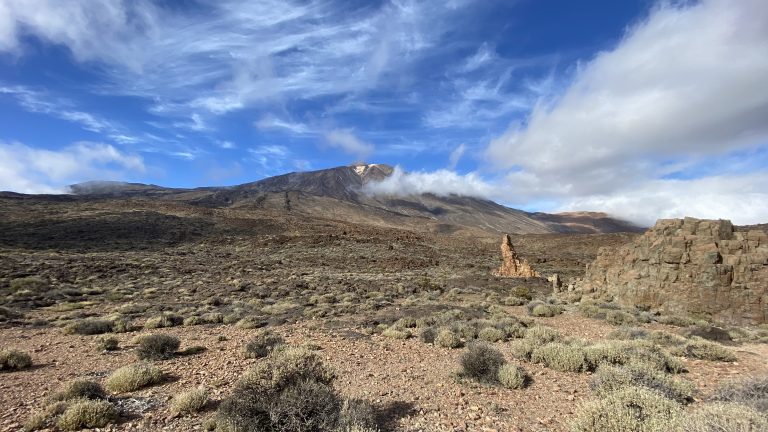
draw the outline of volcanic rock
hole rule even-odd
[[[759,324],[768,322],[768,234],[760,229],[737,233],[729,220],[704,220],[687,218],[660,220],[644,234],[631,243],[617,248],[601,248],[595,261],[587,265],[585,278],[579,285],[583,293],[590,293],[596,297],[612,296],[623,305],[653,308],[680,313],[706,314],[722,321],[737,324]]]
[[[529,264],[527,260],[519,258],[514,248],[509,235],[505,233],[502,237],[501,249],[503,262],[500,268],[493,273],[495,276],[502,277],[519,278],[538,277],[539,275]]]

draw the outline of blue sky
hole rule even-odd
[[[55,192],[74,182],[95,179],[116,179],[182,187],[237,184],[291,171],[319,169],[362,161],[399,165],[404,171],[380,188],[387,193],[433,192],[478,195],[528,210],[600,210],[645,223],[662,216],[730,217],[741,223],[767,221],[768,111],[768,6],[760,0],[658,3],[651,1],[399,1],[82,1],[66,5],[54,0],[0,0],[0,188],[25,192]]]

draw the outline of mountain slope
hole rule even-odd
[[[283,211],[317,217],[396,227],[444,232],[464,230],[481,230],[485,232],[534,233],[583,233],[637,231],[637,227],[601,213],[560,214],[530,213],[506,207],[485,199],[455,195],[445,196],[426,194],[405,196],[373,195],[364,192],[364,186],[370,182],[383,180],[393,172],[393,167],[381,164],[344,166],[316,171],[290,173],[231,187],[212,187],[192,189],[177,189],[131,183],[91,182],[72,186],[72,192],[80,197],[105,199],[138,198],[178,201],[201,207]]]

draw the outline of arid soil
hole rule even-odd
[[[480,232],[448,235],[355,224],[339,220],[300,217],[285,213],[205,208],[147,201],[104,201],[0,203],[0,305],[22,314],[0,322],[0,347],[29,351],[35,364],[31,369],[0,373],[0,430],[20,430],[24,422],[62,382],[81,377],[103,381],[111,371],[136,360],[133,338],[138,334],[167,333],[179,336],[182,348],[202,345],[206,351],[155,362],[167,376],[165,383],[113,398],[126,415],[104,430],[197,431],[248,366],[260,361],[244,357],[243,346],[256,331],[234,323],[245,317],[276,332],[293,344],[313,343],[321,348],[320,355],[337,372],[336,386],[343,395],[368,399],[376,405],[383,431],[564,431],[581,402],[590,397],[588,373],[564,373],[512,358],[507,341],[494,344],[510,362],[519,364],[531,374],[534,382],[523,390],[510,390],[456,378],[462,349],[441,348],[416,339],[387,339],[374,331],[377,325],[456,308],[481,318],[493,306],[519,318],[528,315],[524,306],[505,306],[503,300],[521,287],[542,299],[551,293],[546,279],[498,279],[489,273],[499,265],[499,235]],[[623,244],[637,234],[576,235],[550,234],[511,236],[515,247],[544,277],[556,272],[566,279],[582,275],[585,264],[595,258],[599,246]],[[161,313],[172,313],[184,318],[221,313],[227,323],[191,325],[115,334],[121,349],[102,353],[94,347],[98,336],[66,335],[62,327],[88,317],[121,318],[140,328],[145,320]],[[689,371],[684,377],[694,382],[702,399],[725,379],[768,373],[768,344],[742,344],[731,347],[739,358],[734,364],[684,359]],[[599,341],[616,326],[582,316],[570,307],[562,315],[534,320],[570,336]],[[207,410],[194,416],[171,417],[168,404],[173,394],[199,386],[210,388],[213,402]],[[30,276],[39,278],[45,287],[14,292],[11,281]],[[675,332],[679,329],[657,323],[641,326]]]

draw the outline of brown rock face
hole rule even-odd
[[[503,262],[500,268],[492,273],[496,276],[501,277],[515,277],[519,278],[538,277],[539,275],[528,263],[525,259],[520,260],[513,246],[509,235],[505,234],[502,238],[501,249]]]
[[[616,248],[601,248],[595,261],[587,266],[586,275],[580,287],[583,292],[600,296],[606,294],[612,295],[625,306],[643,306],[685,313],[705,313],[725,322],[757,324],[768,322],[768,235],[763,231],[734,232],[731,222],[726,220],[702,220],[687,218],[656,221],[656,225],[632,243]]]

